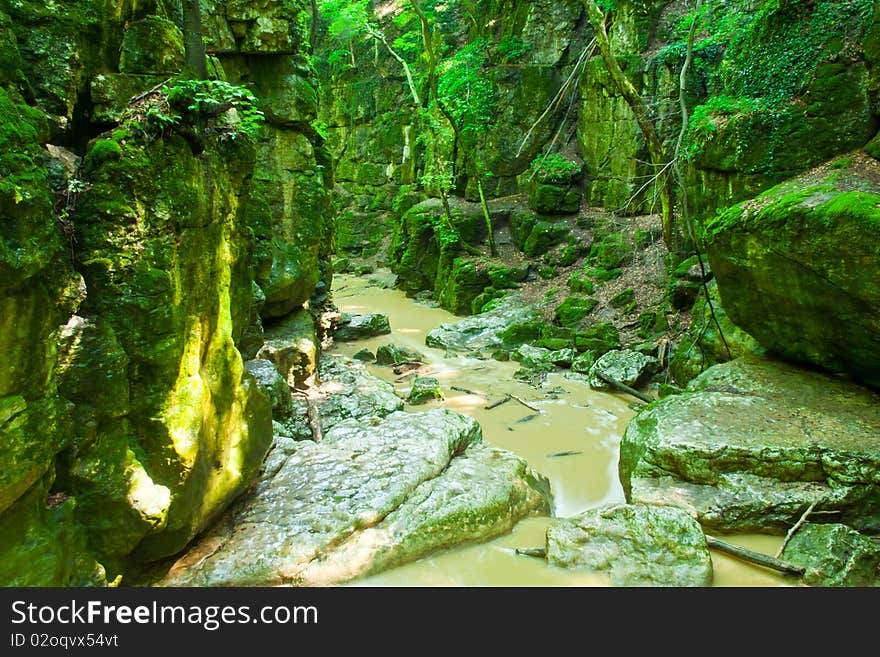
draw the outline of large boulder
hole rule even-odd
[[[549,512],[548,500],[539,490],[547,483],[518,457],[482,443],[479,425],[471,418],[450,411],[437,409],[418,414],[395,412],[382,419],[376,416],[342,421],[325,433],[322,443],[307,441],[287,444],[279,466],[257,486],[255,493],[220,523],[175,564],[159,584],[169,586],[316,585],[336,584],[416,559],[437,550],[506,533],[522,516]]]
[[[710,586],[713,578],[712,563],[704,534],[698,523],[684,511],[671,507],[619,504],[586,511],[572,518],[556,520],[547,530],[547,558],[550,565],[609,574],[612,584],[619,586]]]
[[[832,164],[822,177],[815,171],[769,190],[755,199],[729,209],[707,224],[708,254],[729,319],[755,337],[769,351],[795,361],[817,365],[830,371],[850,373],[873,387],[880,387],[880,290],[875,282],[880,279],[880,163],[862,152]]]
[[[880,532],[880,396],[864,388],[801,368],[756,357],[745,357],[712,367],[691,382],[687,392],[667,397],[648,406],[631,421],[621,442],[619,472],[627,501],[685,507],[705,526],[718,531],[784,533],[815,500],[817,510],[838,512],[835,518],[861,531]]]

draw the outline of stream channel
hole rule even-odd
[[[351,356],[365,347],[374,353],[377,347],[391,343],[414,349],[425,356],[430,371],[424,375],[439,378],[446,400],[405,409],[416,412],[438,405],[475,417],[481,425],[485,441],[518,454],[550,480],[556,517],[567,517],[605,504],[625,502],[617,471],[618,450],[621,437],[635,412],[628,405],[635,400],[627,396],[591,390],[587,382],[566,378],[562,372],[552,373],[540,390],[513,378],[518,363],[449,356],[444,351],[425,346],[425,334],[435,327],[463,319],[444,310],[420,304],[390,286],[395,277],[390,272],[379,270],[366,279],[342,274],[334,276],[334,300],[340,311],[359,313],[384,313],[389,317],[392,333],[374,338],[334,344],[330,352]],[[509,534],[488,542],[447,551],[352,583],[357,586],[486,586],[597,587],[610,585],[606,576],[548,566],[544,560],[514,554],[515,547],[541,547],[550,518],[526,518]],[[764,569],[749,565],[713,551],[714,586],[787,586],[790,580]],[[774,554],[783,540],[779,536],[756,535],[724,535],[724,540],[767,554]],[[403,398],[409,390],[411,378],[402,379],[387,366],[369,365],[369,372],[393,384]],[[541,411],[538,415],[513,399],[489,411],[484,407],[508,394],[516,395]],[[453,385],[479,394],[452,390]]]

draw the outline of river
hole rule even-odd
[[[331,351],[349,356],[366,347],[374,352],[379,345],[392,343],[414,349],[424,355],[432,376],[440,380],[446,400],[406,409],[416,411],[440,405],[477,418],[485,441],[518,454],[550,480],[556,517],[565,517],[605,504],[625,501],[617,473],[618,445],[628,423],[634,414],[629,396],[594,391],[583,381],[567,379],[562,372],[552,374],[540,390],[514,379],[517,363],[447,356],[443,351],[425,346],[425,333],[440,325],[462,319],[446,311],[417,303],[401,291],[387,286],[394,279],[390,272],[380,270],[368,279],[339,274],[333,279],[334,299],[339,310],[356,313],[384,312],[390,319],[392,335],[335,344]],[[542,547],[549,518],[531,518],[519,523],[511,533],[492,541],[444,552],[353,583],[360,586],[608,586],[606,576],[575,572],[547,565],[543,560],[515,555],[515,547]],[[714,586],[785,586],[790,582],[779,575],[713,552]],[[726,535],[723,540],[768,554],[775,554],[782,538],[764,535]],[[409,391],[410,379],[401,379],[390,367],[370,365],[370,372],[393,384],[403,397]],[[513,399],[489,411],[485,406],[512,393],[541,412],[536,413]],[[469,390],[476,394],[453,390],[452,386]]]

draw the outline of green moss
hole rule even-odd
[[[580,323],[583,318],[587,316],[598,303],[598,301],[592,298],[582,298],[573,296],[569,296],[555,309],[554,314],[556,321],[561,325],[565,327],[573,327]]]
[[[575,336],[575,344],[578,351],[589,351],[594,353],[596,357],[600,356],[610,350],[620,348],[620,339],[618,329],[610,322],[597,322],[584,331],[578,332]]]
[[[545,254],[552,247],[562,242],[568,235],[570,231],[569,227],[564,223],[541,221],[536,221],[532,228],[522,247],[522,251],[529,257],[533,257]]]
[[[498,335],[504,343],[508,345],[517,345],[533,341],[541,336],[542,328],[542,323],[535,321],[513,323]]]
[[[627,288],[613,296],[609,301],[610,305],[615,308],[619,309],[627,306],[633,302],[635,297],[634,289],[630,288]]]
[[[632,249],[624,235],[616,233],[612,233],[604,236],[599,242],[594,242],[590,249],[589,257],[594,266],[600,269],[607,270],[613,270],[619,268],[629,260],[632,253]]]
[[[117,160],[123,157],[123,150],[118,141],[111,139],[98,139],[93,142],[90,147],[85,159],[85,167],[89,170],[95,169],[107,160]]]
[[[592,294],[594,290],[594,286],[592,281],[584,277],[586,272],[582,274],[573,274],[566,283],[570,290],[574,293]]]

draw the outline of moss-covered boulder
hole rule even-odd
[[[610,390],[614,388],[608,383],[608,379],[636,388],[641,387],[654,372],[658,364],[656,359],[633,350],[618,350],[614,349],[601,356],[589,370],[589,383],[592,388],[598,390]]]
[[[459,239],[471,245],[481,242],[485,235],[485,223],[479,206],[462,203],[453,203],[451,226],[446,217],[441,201],[437,199],[429,199],[410,208],[395,227],[389,252],[390,267],[398,276],[398,284],[407,294],[414,295],[420,291],[442,289],[447,279],[438,275],[442,272],[449,273],[457,256],[456,245]],[[471,312],[469,303],[466,312]]]
[[[133,23],[127,29],[123,40],[119,63],[119,72],[133,74],[152,74],[175,73],[184,67],[184,52],[183,35],[180,29],[174,22],[158,16],[150,16]]]
[[[435,288],[435,296],[441,306],[451,312],[461,315],[471,314],[475,305],[475,300],[483,294],[485,289],[490,286],[490,279],[486,270],[485,264],[472,258],[456,257],[448,264],[448,258],[441,257]]]
[[[875,319],[880,313],[880,291],[874,283],[880,276],[880,163],[864,154],[856,154],[849,167],[834,169],[816,181],[816,174],[786,182],[751,201],[726,210],[707,225],[708,254],[724,306],[731,320],[756,338],[768,350],[791,360],[814,364],[835,372],[849,372],[872,386],[880,388],[880,330]]]
[[[620,340],[619,331],[613,323],[609,322],[596,322],[583,331],[579,331],[574,335],[575,345],[579,352],[586,351],[590,351],[597,357],[613,349],[618,349],[620,346]]]
[[[440,383],[438,379],[431,377],[414,377],[410,391],[407,397],[407,402],[412,405],[421,405],[433,401],[442,401],[444,397]]]
[[[585,298],[574,296],[568,296],[554,311],[554,318],[562,327],[574,327],[580,324],[583,319],[593,310],[598,303],[596,299],[589,297]]]
[[[632,256],[632,248],[626,237],[619,233],[611,233],[600,237],[602,238],[592,244],[589,255],[591,262],[598,268],[605,270],[611,270],[619,268],[630,260]]]
[[[878,567],[880,567],[880,546],[869,537],[841,524],[817,524],[808,522],[801,526],[785,547],[782,556],[788,562],[805,567],[803,578],[804,583],[813,586],[836,587],[862,587],[875,586],[878,581]]]
[[[539,337],[541,332],[540,306],[536,304],[525,304],[514,292],[502,302],[479,314],[454,323],[444,324],[430,331],[426,337],[426,345],[455,352],[490,354],[500,349],[509,350],[525,342]]]
[[[393,365],[408,362],[425,362],[425,356],[415,350],[405,347],[393,344],[388,344],[378,347],[375,356],[375,362],[379,365]]]
[[[802,368],[755,357],[745,357],[712,367],[690,383],[686,392],[669,396],[648,406],[631,421],[621,442],[619,472],[627,500],[649,504],[683,506],[705,526],[718,531],[785,533],[799,518],[810,504],[817,502],[816,510],[837,512],[835,518],[863,532],[880,531],[880,487],[876,473],[880,467],[880,396],[864,388]]]
[[[610,575],[611,584],[618,586],[690,586],[703,587],[711,585],[713,574],[712,563],[705,537],[699,524],[683,510],[672,507],[655,507],[644,505],[611,505],[583,512],[575,517],[557,520],[548,528],[546,542],[548,563],[554,566]]]

